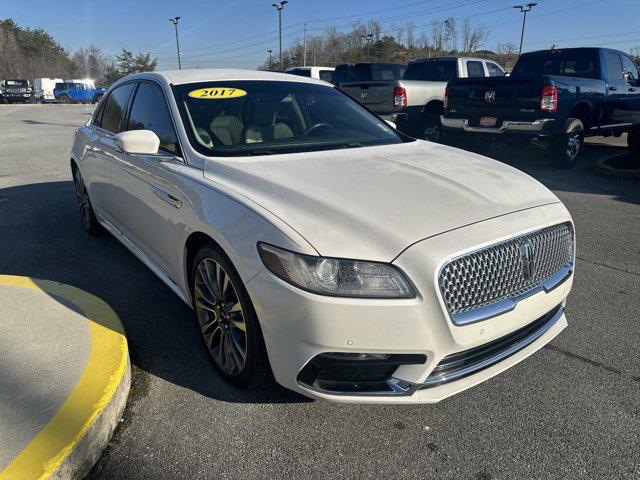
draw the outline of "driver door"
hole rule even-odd
[[[186,224],[185,216],[189,206],[185,193],[186,187],[184,177],[178,172],[187,167],[181,157],[181,152],[174,125],[162,88],[156,83],[148,81],[138,83],[130,108],[126,130],[135,130],[144,129],[153,131],[160,139],[160,149],[157,155],[135,154],[123,154],[118,164],[114,166],[112,176],[113,189],[119,226],[124,236],[141,252],[175,282],[179,277],[180,248],[178,244],[180,228]]]

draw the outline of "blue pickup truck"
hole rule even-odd
[[[77,82],[60,82],[55,84],[54,91],[53,89],[54,98],[61,103],[67,104],[70,103],[96,103],[101,99],[105,92],[105,89],[95,88],[92,86],[85,83]]]
[[[603,48],[569,48],[539,51],[522,54],[509,77],[471,78],[453,80],[447,84],[444,113],[441,119],[445,134],[452,143],[487,145],[492,141],[511,138],[526,139],[542,144],[553,151],[552,161],[560,168],[570,168],[577,162],[586,135],[618,136],[628,132],[628,146],[637,156],[640,152],[640,73],[634,61],[624,52]]]

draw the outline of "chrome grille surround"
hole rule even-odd
[[[471,323],[489,318],[513,309],[518,300],[543,290],[550,291],[571,275],[573,269],[574,253],[574,237],[572,225],[567,222],[514,238],[505,241],[456,258],[446,263],[440,270],[438,281],[444,303],[454,322],[459,325]],[[525,243],[532,256],[523,259]]]

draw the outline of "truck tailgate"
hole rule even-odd
[[[540,100],[542,88],[549,81],[544,77],[495,77],[491,78],[478,78],[460,79],[450,82],[449,89],[448,112],[453,116],[469,118],[471,125],[482,116],[496,116],[499,120],[510,119],[522,119],[535,118],[539,114]]]
[[[374,112],[384,114],[393,110],[393,95],[396,84],[395,80],[389,81],[348,82],[340,84],[339,88],[354,99],[367,107]]]

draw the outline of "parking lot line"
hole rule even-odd
[[[70,456],[94,424],[99,416],[112,401],[123,380],[127,380],[122,408],[128,392],[129,370],[128,346],[122,325],[117,315],[106,302],[80,289],[52,281],[13,276],[0,275],[0,285],[37,290],[51,297],[64,300],[77,308],[88,321],[91,345],[89,357],[78,382],[60,408],[46,424],[4,470],[0,472],[0,480],[33,479],[48,478],[57,471]],[[83,446],[82,451],[94,450]],[[84,460],[74,459],[74,464]],[[95,454],[96,459],[102,448]]]

